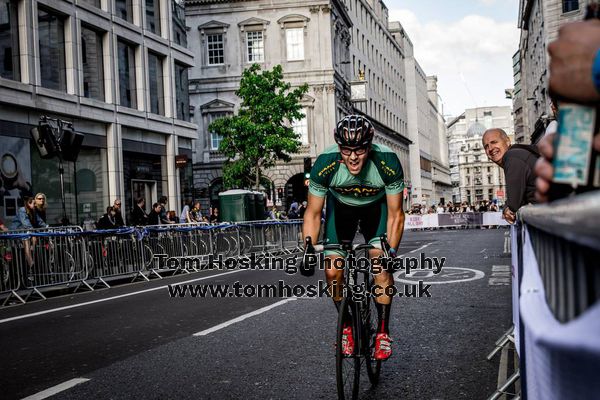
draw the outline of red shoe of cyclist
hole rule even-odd
[[[374,356],[375,360],[381,360],[383,361],[388,359],[392,354],[392,350],[391,346],[392,340],[389,335],[390,334],[384,333],[378,333],[376,337],[375,344],[375,352]]]
[[[354,344],[352,328],[350,325],[346,325],[343,329],[342,334],[342,354],[346,356],[352,356],[354,353]]]

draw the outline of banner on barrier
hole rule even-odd
[[[454,226],[477,225],[482,225],[483,219],[483,213],[466,213],[456,213],[452,214],[448,213],[441,214],[437,214],[438,218],[439,226]]]

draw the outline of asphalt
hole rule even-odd
[[[334,346],[335,312],[329,298],[297,298],[203,336],[192,335],[283,300],[279,298],[171,298],[165,285],[197,279],[193,284],[266,284],[284,280],[288,285],[315,284],[323,275],[308,278],[279,271],[236,271],[204,272],[67,296],[0,310],[0,384],[3,399],[23,398],[74,378],[85,378],[90,380],[57,394],[52,399],[240,399],[336,399]],[[405,234],[401,252],[411,256],[447,257],[442,272],[434,277],[422,271],[410,276],[398,275],[397,286],[409,281],[437,282],[430,287],[431,298],[398,298],[393,301],[391,331],[394,341],[394,356],[384,364],[380,384],[372,389],[363,376],[360,399],[485,399],[496,387],[498,360],[484,360],[495,341],[510,325],[510,285],[489,284],[493,266],[510,266],[510,255],[503,252],[506,229],[409,232]],[[36,314],[7,322],[2,320]]]

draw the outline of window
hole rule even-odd
[[[64,17],[49,10],[38,8],[38,15],[39,45],[39,59],[44,61],[40,62],[41,86],[55,90],[66,91],[65,43],[64,32]]]
[[[562,0],[562,5],[563,13],[574,11],[579,9],[579,1],[577,0]]]
[[[176,97],[177,119],[188,121],[190,120],[189,109],[189,98],[188,91],[189,93],[188,76],[188,68],[181,64],[175,62],[175,83]]]
[[[304,28],[291,28],[286,30],[287,57],[287,61],[304,60]]]
[[[101,8],[101,1],[99,0],[79,0],[83,3],[85,3],[93,6],[97,8]]]
[[[211,147],[210,145],[211,150],[218,150],[221,143],[223,139],[222,135],[212,132],[210,132],[211,142]],[[227,113],[223,112],[218,112],[220,113],[215,113],[209,114],[209,119],[208,117],[209,124],[218,119],[227,116]]]
[[[160,13],[160,0],[145,0],[146,25],[146,29],[154,33],[159,35],[161,34],[160,23],[161,14]]]
[[[309,144],[308,136],[308,132],[307,115],[306,109],[302,109],[301,111],[305,116],[299,120],[294,120],[292,123],[292,127],[294,131],[299,137],[299,139],[303,145]]]
[[[136,87],[135,62],[135,46],[120,40],[119,40],[118,43],[118,55],[119,77],[119,84],[120,100],[119,104],[131,108],[137,108]]]
[[[0,76],[7,79],[20,80],[19,46],[18,23],[18,0],[0,0]]]
[[[264,47],[263,32],[259,31],[252,31],[247,33],[247,60],[249,63],[262,62],[264,61]]]
[[[92,98],[104,101],[104,85],[103,62],[103,33],[98,32],[83,24],[82,23],[81,36],[81,45],[83,77],[83,95],[88,98]]]
[[[148,65],[150,104],[150,111],[155,114],[165,115],[164,104],[164,95],[163,72],[163,65],[164,57],[155,53],[148,51]]]
[[[207,53],[208,65],[215,65],[224,64],[224,49],[223,34],[219,33],[220,34],[207,34]]]
[[[172,18],[173,42],[181,46],[186,47],[187,45],[187,38],[185,20],[185,7],[184,0],[172,0]]]
[[[120,18],[129,22],[133,23],[133,9],[132,0],[115,0],[116,15]]]

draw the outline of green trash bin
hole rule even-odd
[[[219,193],[220,215],[220,220],[223,221],[232,222],[249,221],[255,219],[255,205],[254,194],[250,191],[246,190],[234,189]]]
[[[255,220],[264,220],[265,209],[264,194],[261,192],[252,192],[254,193],[255,205]]]

